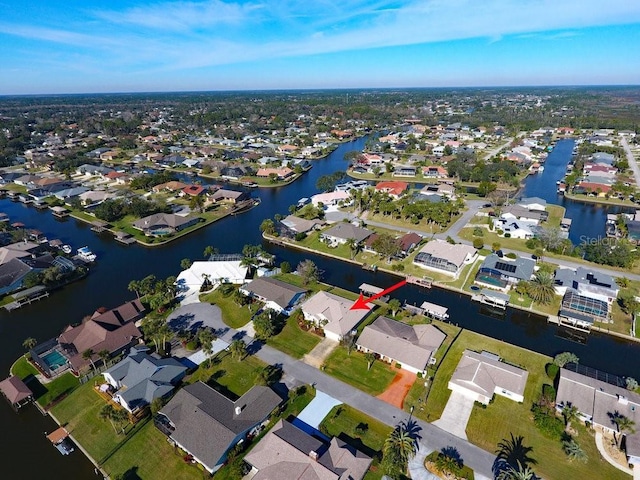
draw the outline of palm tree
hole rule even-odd
[[[562,410],[562,414],[564,418],[565,422],[565,430],[568,431],[570,427],[572,421],[578,420],[579,416],[579,412],[578,408],[571,404],[571,402],[567,402],[564,406]]]
[[[350,251],[350,255],[352,260],[354,259],[359,249],[360,245],[358,241],[354,238],[348,238],[346,242],[346,244]]]
[[[24,340],[23,344],[22,344],[25,349],[29,351],[30,350],[34,348],[37,344],[37,343],[36,339],[32,337],[28,337],[28,338]]]
[[[498,443],[497,455],[493,465],[494,476],[500,480],[525,480],[529,478],[533,478],[533,472],[529,470],[529,465],[538,463],[530,455],[533,448],[523,444],[524,437],[520,436],[515,437],[512,433],[509,440],[503,440]],[[525,475],[520,477],[517,475]],[[529,477],[525,474],[531,475]]]
[[[102,361],[104,366],[106,366],[106,363],[109,358],[111,354],[109,350],[107,349],[103,349],[98,352],[98,355]]]
[[[611,421],[615,424],[618,434],[616,440],[617,448],[621,448],[621,442],[623,437],[625,433],[635,433],[635,422],[629,418],[623,415],[616,411],[612,414],[609,414]]]
[[[212,344],[217,338],[215,334],[208,328],[202,328],[198,334],[198,338],[202,346],[203,351],[207,357],[209,363],[210,365],[211,359],[210,357],[213,352]]]
[[[85,360],[89,360],[90,364],[95,371],[95,365],[92,358],[95,352],[90,348],[89,348],[82,352],[82,358]]]
[[[391,299],[388,303],[389,308],[391,309],[392,315],[393,316],[395,317],[397,313],[400,309],[401,308],[401,304],[399,300],[394,298],[395,299]]]
[[[540,271],[535,274],[534,279],[529,283],[528,293],[534,302],[542,304],[549,304],[552,300],[555,294],[553,275]]]
[[[247,353],[247,349],[246,345],[243,341],[239,339],[235,339],[230,343],[229,349],[233,358],[239,361],[245,357]]]
[[[365,358],[367,362],[369,371],[373,364],[376,359],[376,355],[372,352],[369,352],[365,354]]]
[[[122,427],[121,431],[124,435],[125,432],[126,424],[125,422],[128,422],[129,418],[129,416],[127,412],[123,409],[115,409],[114,407],[112,415],[112,419],[117,423],[115,424],[121,425],[125,423]]]
[[[99,413],[100,418],[104,420],[109,420],[113,427],[115,432],[118,433],[118,431],[114,422],[114,420],[115,408],[110,404],[105,404],[101,409]]]
[[[574,439],[570,439],[562,442],[564,452],[565,452],[571,461],[578,460],[586,463],[588,461],[588,457],[586,453]]]
[[[210,245],[206,247],[205,248],[203,252],[203,256],[208,259],[209,258],[213,255],[217,254],[218,253],[218,249]]]
[[[137,295],[137,299],[140,299],[140,289],[141,285],[139,281],[133,280],[129,282],[128,286],[128,290],[133,292]]]
[[[421,438],[418,433],[420,428],[415,422],[409,421],[401,421],[394,429],[386,440],[383,446],[383,453],[389,467],[393,467],[398,470],[403,472],[407,472],[408,460],[417,452],[417,441]]]
[[[435,465],[439,471],[445,474],[451,474],[457,476],[460,472],[462,467],[462,463],[459,457],[452,455],[445,450],[449,449],[443,449],[443,451],[438,454],[435,461]]]

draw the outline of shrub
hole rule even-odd
[[[535,404],[532,408],[534,424],[543,435],[551,439],[560,440],[564,432],[564,421],[555,415],[555,410]]]
[[[557,378],[559,371],[559,366],[553,363],[548,363],[545,368],[546,373],[549,378],[553,380]]]
[[[395,264],[390,268],[394,271],[404,271],[405,267],[403,264]]]
[[[506,257],[512,259],[516,259],[517,257],[518,256],[514,253],[510,252],[505,255]],[[506,233],[505,236],[506,238]]]
[[[417,378],[423,378],[423,376],[422,372],[418,372],[417,374]]]
[[[511,236],[511,234],[509,232],[505,232],[507,233],[504,233],[504,237],[506,238],[510,238]]]
[[[475,227],[473,230],[473,236],[479,237],[483,237],[484,233],[482,228],[478,227]]]
[[[395,366],[395,368],[400,369],[402,367],[400,363],[396,363]]]
[[[196,340],[192,340],[192,341],[187,342],[185,346],[188,350],[193,351],[197,349],[198,345],[197,341]]]
[[[473,241],[473,247],[477,249],[479,249],[483,248],[484,244],[482,239],[480,238],[474,238]]]
[[[553,385],[544,384],[542,390],[542,395],[547,399],[555,400],[556,396],[556,391]]]
[[[303,232],[298,232],[300,233],[296,233],[295,237],[294,237],[296,241],[300,241],[304,240],[307,236],[307,234]]]
[[[503,235],[504,233],[504,231],[500,229],[497,229],[496,233],[499,235]]]

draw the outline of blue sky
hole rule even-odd
[[[105,92],[337,88],[640,84],[640,0],[260,0],[248,1],[214,0],[143,1],[122,0],[0,0],[0,94],[80,93]]]

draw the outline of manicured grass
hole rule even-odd
[[[26,356],[22,356],[12,365],[11,372],[14,375],[22,379],[24,379],[30,375],[34,375],[35,376],[38,372],[36,368],[27,360]]]
[[[545,223],[547,227],[559,227],[562,219],[566,211],[564,207],[556,205],[548,204],[547,206],[548,218]]]
[[[101,408],[105,405],[105,401],[93,388],[94,382],[90,381],[75,390],[65,399],[50,410],[61,424],[65,425],[68,430],[96,461],[100,462],[126,437],[116,434],[113,427],[108,420],[102,420],[99,415]]]
[[[103,467],[109,474],[112,479],[121,474],[125,478],[150,478],[161,480],[183,479],[187,480],[191,479],[196,480],[203,478],[203,468],[197,464],[189,464],[183,461],[183,454],[179,449],[174,449],[166,439],[165,435],[155,428],[152,421],[148,421],[135,435],[131,435],[125,444],[108,458]]]
[[[325,371],[336,378],[357,388],[371,395],[377,395],[383,392],[388,386],[394,378],[396,373],[392,367],[385,363],[380,361],[374,361],[370,370],[366,369],[368,365],[364,354],[354,350],[349,355],[344,347],[337,347],[329,356],[325,362],[326,367]]]
[[[225,323],[232,328],[237,329],[245,325],[251,320],[255,307],[247,306],[241,306],[235,302],[232,292],[226,295],[218,288],[212,292],[200,297],[200,301],[217,305],[222,310],[222,318]]]
[[[230,353],[226,351],[222,351],[212,359],[211,366],[204,363],[191,375],[185,381],[185,383],[193,383],[200,381],[217,384],[225,389],[232,394],[240,397],[245,393],[255,384],[256,377],[267,364],[253,356],[247,356],[241,360],[234,359]]]
[[[321,337],[312,333],[304,331],[299,327],[294,318],[289,317],[282,331],[277,335],[267,340],[267,344],[295,358],[301,358],[310,351],[321,341]]]
[[[46,393],[39,396],[36,399],[39,404],[44,407],[48,406],[52,402],[62,396],[71,392],[78,387],[79,383],[78,379],[74,375],[68,372],[61,375],[51,382],[42,385],[46,389]]]
[[[581,427],[578,428],[579,435],[576,439],[589,455],[589,462],[585,464],[578,462],[569,462],[562,450],[560,442],[544,437],[533,423],[530,410],[533,402],[537,400],[543,385],[553,383],[545,374],[545,365],[552,360],[551,358],[468,331],[464,330],[453,344],[437,372],[428,398],[427,407],[430,422],[440,417],[450,393],[446,386],[465,349],[477,351],[485,350],[497,354],[506,362],[522,367],[528,371],[528,378],[523,403],[518,403],[497,395],[486,409],[474,406],[466,431],[470,441],[488,451],[495,451],[499,442],[510,439],[510,435],[523,436],[524,444],[533,448],[531,455],[538,463],[532,467],[537,474],[547,479],[584,478],[604,478],[611,479],[624,478],[624,474],[618,471],[602,460],[596,450],[592,436]]]
[[[365,480],[380,480],[384,473],[379,465],[382,448],[385,440],[392,430],[392,428],[370,417],[348,405],[341,405],[333,408],[320,424],[320,429],[328,435],[337,437],[374,458],[374,460],[365,476]],[[356,430],[357,425],[361,425],[361,429]]]
[[[413,416],[429,422],[429,412],[426,408],[425,402],[429,394],[429,389],[432,385],[432,381],[427,378],[418,378],[413,385],[405,398],[404,405],[406,411],[410,410],[411,406],[414,406]],[[436,365],[427,367],[427,376],[433,377],[438,367],[442,363],[449,348],[458,334],[461,332],[461,328],[445,322],[434,320],[432,324],[442,331],[447,335],[442,345],[439,347],[434,356],[436,359]]]

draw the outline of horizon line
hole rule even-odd
[[[462,89],[467,90],[490,89],[545,89],[556,88],[560,89],[581,88],[639,88],[640,84],[612,84],[555,84],[535,85],[488,85],[466,86],[399,87],[357,87],[289,88],[223,89],[201,90],[164,90],[132,91],[87,92],[16,93],[0,94],[0,98],[13,97],[44,97],[85,95],[89,96],[102,95],[137,95],[160,94],[194,94],[217,93],[253,93],[298,92],[356,91],[397,91],[420,90],[453,90]]]

